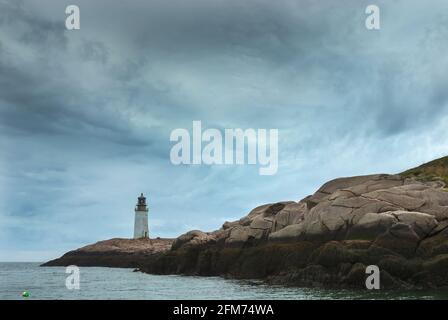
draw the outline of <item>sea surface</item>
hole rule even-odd
[[[40,267],[38,263],[10,263],[0,263],[0,300],[20,299],[86,299],[90,300],[97,299],[212,299],[220,300],[233,299],[256,299],[260,300],[269,299],[365,299],[448,299],[448,291],[416,292],[394,292],[362,290],[358,291],[310,289],[283,287],[279,286],[269,286],[257,281],[250,281],[228,280],[216,277],[167,276],[151,275],[135,272],[131,269],[92,267],[80,267],[80,290],[70,290],[66,288],[66,278],[71,275],[66,273],[66,267]],[[30,292],[28,298],[21,297],[24,291]]]

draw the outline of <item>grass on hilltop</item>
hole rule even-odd
[[[399,174],[403,177],[410,178],[420,181],[424,182],[435,181],[443,181],[448,187],[448,156],[447,156],[429,162],[412,169],[410,169]],[[448,191],[448,189],[446,187],[445,189]]]

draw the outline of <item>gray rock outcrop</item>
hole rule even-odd
[[[272,282],[293,285],[311,285],[364,286],[366,265],[374,264],[382,268],[382,275],[385,285],[392,288],[431,287],[448,285],[444,269],[448,260],[448,195],[443,183],[423,182],[398,175],[377,174],[373,175],[334,179],[326,183],[313,194],[297,202],[291,201],[268,204],[257,207],[237,221],[225,222],[221,229],[211,232],[191,231],[179,237],[174,243],[172,250],[154,264],[147,266],[145,270],[152,273],[174,273],[234,276],[240,278],[255,277],[268,279]]]

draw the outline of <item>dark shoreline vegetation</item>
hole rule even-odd
[[[46,266],[66,265],[128,267],[137,268],[143,272],[155,274],[177,274],[207,276],[220,276],[239,279],[260,279],[272,284],[291,286],[338,288],[365,288],[366,270],[367,265],[377,265],[381,272],[381,289],[415,289],[444,288],[448,286],[448,193],[445,188],[448,175],[448,157],[444,157],[397,175],[382,174],[335,179],[326,183],[315,193],[297,202],[291,201],[268,204],[255,208],[246,216],[236,221],[224,223],[221,229],[211,232],[191,231],[175,239],[132,240],[124,239],[112,239],[69,252],[60,258],[47,262]]]

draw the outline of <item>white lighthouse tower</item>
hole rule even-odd
[[[135,214],[134,235],[134,239],[145,238],[149,238],[148,221],[148,209],[146,203],[146,199],[143,195],[143,193],[142,192],[139,198],[138,196],[138,200],[137,204],[135,208]]]

